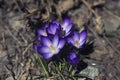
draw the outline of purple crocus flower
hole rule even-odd
[[[44,59],[48,59],[52,57],[54,55],[58,54],[60,50],[64,47],[65,43],[65,40],[61,39],[59,39],[58,35],[55,35],[52,39],[51,41],[50,39],[46,37],[42,37],[41,40],[42,40],[41,43],[42,41],[42,46],[38,49],[39,51],[38,52],[42,54],[40,55],[42,55]]]
[[[52,21],[47,29],[48,33],[54,35],[58,33],[59,33],[60,30],[60,26],[58,22],[56,21]]]
[[[38,36],[48,36],[47,31],[46,29],[50,26],[49,25],[47,22],[43,27],[44,28],[40,29],[37,30]]]
[[[70,54],[68,56],[67,60],[69,64],[74,65],[78,63],[80,58],[79,57],[75,52],[70,52]]]
[[[63,20],[61,27],[61,33],[63,37],[65,37],[69,35],[71,31],[71,29],[73,25],[70,21],[70,19],[71,18],[67,17]]]
[[[80,48],[81,48],[83,44],[85,44],[87,36],[87,32],[88,31],[84,30],[80,33],[78,33],[74,31],[73,36],[67,39],[68,43],[72,44],[74,46],[79,49]]]

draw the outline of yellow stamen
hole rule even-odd
[[[75,42],[75,44],[78,48],[79,43],[77,39]]]
[[[61,31],[62,35],[64,35],[65,34],[65,30],[64,32],[63,27]]]
[[[51,44],[50,47],[50,48],[52,52],[55,52],[56,48],[55,50],[55,46],[54,48]]]

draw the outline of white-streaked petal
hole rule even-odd
[[[55,55],[59,53],[60,49],[57,49],[55,53],[54,52]]]
[[[53,23],[55,24],[51,24],[50,28],[52,32],[52,34],[55,34],[57,29],[57,24]]]
[[[71,32],[71,31],[67,33],[65,33],[64,37],[68,36]]]
[[[63,48],[65,44],[65,39],[64,41],[63,39],[59,41],[58,48],[59,49]]]
[[[55,35],[53,39],[53,46],[56,47],[57,47],[59,39],[58,35]]]
[[[73,25],[74,24],[69,24],[66,28],[65,32],[68,33],[71,29]]]
[[[69,19],[68,17],[64,19],[61,27],[62,27],[64,31],[66,28],[70,23],[70,17]]]
[[[79,40],[79,36],[77,32],[74,32],[74,33],[73,37],[74,41]]]
[[[48,47],[52,44],[50,40],[48,38],[44,37],[42,37],[42,41],[43,45],[47,46]]]
[[[79,47],[81,47],[86,41],[87,36],[87,32],[88,31],[84,30],[79,34]]]
[[[45,47],[41,47],[38,51],[43,54],[46,54],[50,52],[50,49],[48,47],[44,46]]]
[[[38,34],[43,36],[47,36],[47,34],[45,30],[39,29],[37,31]]]
[[[48,54],[44,54],[43,57],[45,59],[49,59],[55,54],[49,53]]]

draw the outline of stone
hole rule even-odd
[[[92,66],[88,66],[88,67],[81,71],[79,74],[84,77],[89,78],[94,80],[95,77],[98,76],[99,73],[98,68]]]

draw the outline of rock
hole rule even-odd
[[[106,32],[111,32],[118,30],[117,29],[120,25],[120,19],[113,16],[112,16],[108,18],[104,18],[104,23]],[[111,34],[112,33],[110,33],[110,34]]]
[[[78,78],[78,80],[86,80],[86,78]]]
[[[95,77],[98,76],[99,73],[98,68],[91,66],[89,66],[83,70],[79,73],[81,76],[89,78],[94,80]]]

